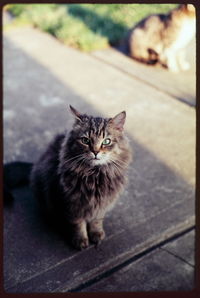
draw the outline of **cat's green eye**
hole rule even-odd
[[[104,145],[108,145],[111,144],[111,139],[109,138],[108,138],[104,139],[105,140],[101,143]]]
[[[83,144],[84,144],[88,145],[90,142],[89,138],[85,137],[81,137],[83,138],[81,139]]]

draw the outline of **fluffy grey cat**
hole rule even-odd
[[[105,236],[103,228],[103,220],[106,212],[112,208],[126,181],[126,171],[132,156],[129,143],[123,129],[126,116],[126,112],[121,112],[113,118],[108,118],[94,117],[82,114],[70,106],[71,111],[75,117],[75,122],[71,132],[57,136],[33,167],[31,175],[31,184],[34,191],[35,195],[43,205],[52,215],[55,213],[64,218],[73,227],[72,242],[75,247],[79,249],[86,248],[89,244],[89,240],[97,245]]]
[[[187,70],[190,66],[185,57],[185,49],[187,45],[195,35],[195,28],[196,20],[195,7],[191,4],[181,4],[167,14],[157,14],[149,16],[140,22],[130,31],[129,38],[129,53],[131,57],[145,63],[152,64],[159,63],[164,66],[166,66],[173,72],[177,72],[180,70]]]

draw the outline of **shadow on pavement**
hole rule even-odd
[[[80,6],[80,5],[73,4],[67,6],[68,12],[70,14],[74,17],[79,19],[81,20],[96,34],[107,37],[109,41],[111,46],[115,46],[118,45],[118,33],[114,32],[116,31],[121,33],[119,34],[123,36],[128,32],[128,28],[125,26],[119,23],[115,22],[108,16],[101,16],[94,11],[85,7]]]

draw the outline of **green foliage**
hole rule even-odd
[[[10,12],[15,16],[17,17],[21,15],[26,8],[27,5],[25,4],[16,4],[18,5],[13,4],[10,4],[6,5],[5,9],[6,9]]]
[[[110,45],[117,45],[121,39],[123,39],[129,29],[135,25],[140,20],[150,14],[161,13],[166,13],[171,9],[177,6],[176,4],[9,4],[7,8],[16,18],[16,23],[29,23],[55,36],[64,43],[84,51],[88,51],[105,48]]]
[[[55,36],[60,40],[66,44],[74,47],[83,51],[89,51],[104,48],[108,46],[108,41],[105,37],[101,37],[97,34],[96,34],[87,27],[82,21],[78,19],[74,22],[74,18],[70,16],[63,21],[63,25],[55,31]]]
[[[65,8],[61,6],[51,5],[46,6],[46,5],[39,4],[37,5],[30,5],[22,15],[22,17],[29,19],[33,25],[51,34],[55,35],[55,33],[59,28],[63,26],[63,21],[66,16],[66,10]]]

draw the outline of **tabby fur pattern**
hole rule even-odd
[[[132,156],[130,145],[123,129],[126,113],[122,112],[113,118],[94,117],[79,113],[77,110],[70,106],[71,111],[75,117],[75,122],[71,132],[56,136],[55,140],[51,143],[34,166],[31,175],[31,184],[35,194],[44,207],[51,214],[58,214],[73,226],[72,244],[79,249],[86,248],[89,244],[89,240],[97,245],[104,238],[105,234],[103,227],[103,219],[106,212],[112,208],[124,186],[126,181],[126,172]]]

